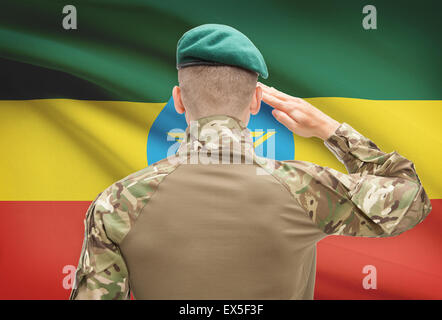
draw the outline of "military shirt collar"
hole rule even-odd
[[[225,115],[213,115],[191,121],[186,130],[184,139],[178,150],[179,154],[191,152],[204,152],[229,151],[243,155],[249,155],[254,156],[252,136],[246,125],[240,120],[234,117]]]

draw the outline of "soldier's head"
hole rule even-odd
[[[181,68],[178,72],[178,78],[179,86],[174,87],[173,92],[175,107],[178,113],[185,113],[187,121],[196,119],[212,115],[227,115],[235,117],[247,123],[251,114],[258,114],[262,95],[261,88],[257,86],[257,81],[258,77],[257,73],[237,67],[220,65],[220,66],[197,65]]]
[[[177,65],[179,86],[175,86],[173,90],[173,96],[175,107],[178,113],[185,113],[187,122],[211,115],[228,115],[238,118],[247,124],[251,115],[259,112],[262,94],[261,88],[257,85],[258,75],[266,79],[268,75],[267,67],[261,54],[252,42],[243,34],[232,27],[216,24],[206,24],[187,31],[180,39],[177,46]]]

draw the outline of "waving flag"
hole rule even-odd
[[[56,0],[20,1],[6,0],[0,13],[0,128],[1,132],[0,237],[0,299],[64,299],[68,297],[83,238],[83,220],[87,207],[97,194],[114,182],[164,157],[179,141],[185,125],[183,117],[174,113],[171,91],[177,80],[175,64],[176,43],[183,33],[194,26],[205,23],[219,23],[231,25],[250,37],[265,57],[271,75],[266,83],[292,95],[304,98],[340,122],[347,122],[387,152],[395,150],[415,163],[417,171],[432,201],[433,211],[421,225],[399,236],[387,239],[368,239],[329,236],[318,244],[318,263],[315,299],[442,299],[441,255],[442,239],[442,175],[440,163],[442,156],[441,125],[442,113],[440,59],[441,4],[435,1],[402,1],[400,7],[392,2],[371,1],[377,12],[377,29],[366,30],[362,26],[364,1],[255,1],[251,3],[226,0],[219,2],[195,1],[93,0],[69,2],[76,9],[77,29],[63,29],[65,2]],[[294,136],[271,117],[270,107],[263,104],[263,111],[252,118],[249,127],[253,131],[255,148],[264,155],[269,155],[268,143],[275,143],[275,158],[304,160],[346,171],[318,139],[307,139]]]

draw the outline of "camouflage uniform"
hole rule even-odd
[[[416,173],[413,163],[395,152],[385,153],[345,122],[323,143],[347,167],[348,175],[333,169],[302,161],[277,161],[259,157],[254,153],[251,135],[244,124],[235,118],[224,116],[212,116],[200,119],[189,127],[176,155],[160,161],[115,183],[99,195],[90,206],[86,214],[84,242],[71,299],[129,299],[131,290],[138,299],[313,299],[315,269],[316,243],[327,235],[340,235],[370,237],[383,237],[396,236],[420,223],[431,210],[431,205]]]

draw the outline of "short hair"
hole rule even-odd
[[[197,65],[182,68],[178,70],[178,79],[181,90],[181,97],[183,103],[193,117],[197,119],[206,116],[223,114],[237,117],[243,113],[245,109],[249,106],[256,88],[258,77],[257,73],[237,67],[223,65],[219,66],[207,65]]]

